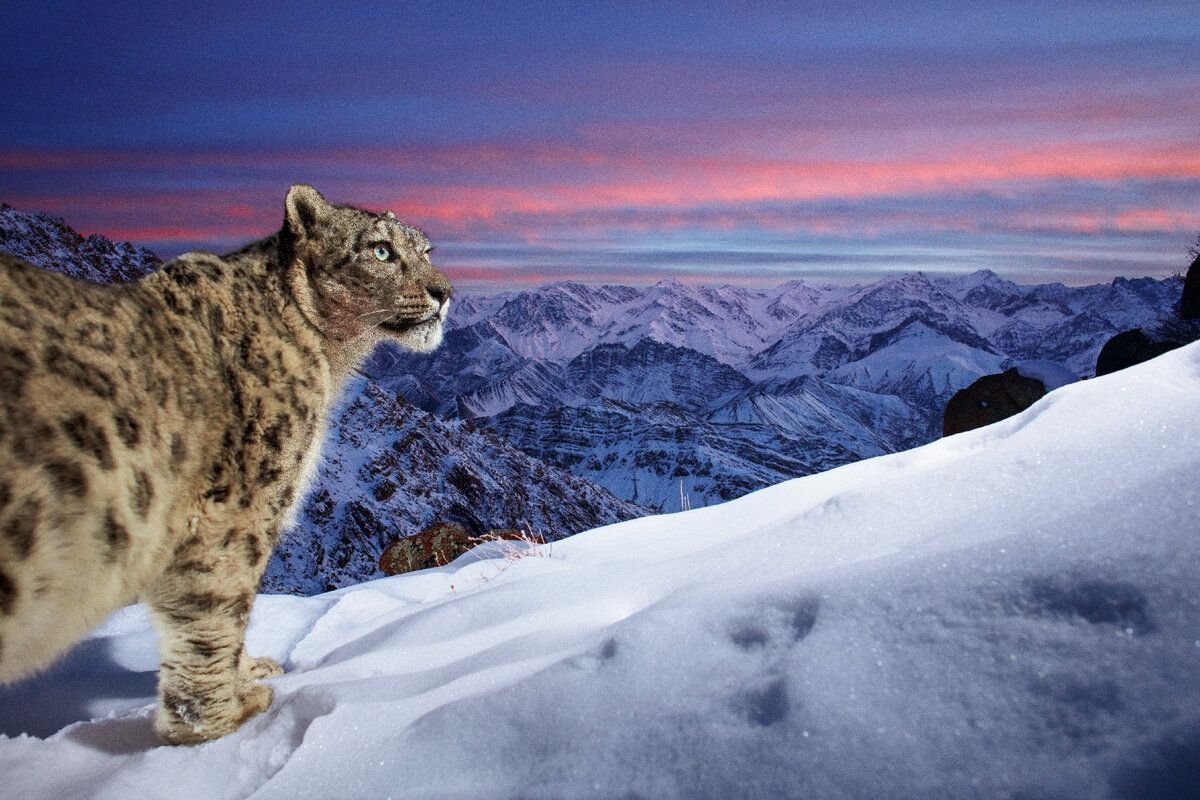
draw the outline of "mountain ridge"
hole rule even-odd
[[[635,472],[638,502],[673,511],[683,488],[695,505],[729,499],[729,486],[758,487],[795,476],[795,469],[819,470],[931,440],[940,434],[942,410],[952,395],[980,377],[1026,361],[1051,361],[1083,378],[1091,374],[1100,346],[1119,330],[1152,325],[1168,315],[1182,288],[1179,279],[1120,279],[1092,286],[1022,285],[983,270],[955,277],[931,277],[922,273],[895,274],[868,284],[839,286],[793,281],[768,289],[661,282],[642,288],[560,282],[500,296],[466,296],[452,318],[443,349],[429,357],[390,353],[375,377],[429,411],[491,426],[531,454],[595,479],[626,500],[633,500],[635,479],[615,472],[618,463]],[[675,422],[686,432],[673,453],[661,426],[663,401],[675,402]],[[595,369],[632,353],[655,355],[638,362],[639,369]],[[801,377],[812,378],[803,401],[780,388]],[[854,414],[841,412],[816,397],[853,399]],[[578,444],[590,438],[604,458],[590,460]],[[869,398],[875,413],[863,415],[862,398]],[[867,431],[860,419],[868,417],[881,429]],[[743,395],[741,408],[721,410]],[[430,404],[428,386],[436,386],[436,402]],[[654,459],[635,452],[650,446]],[[747,457],[757,465],[746,472]]]

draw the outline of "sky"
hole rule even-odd
[[[288,185],[309,182],[335,202],[389,210],[430,234],[437,262],[461,288],[490,291],[564,280],[644,284],[668,277],[698,283],[775,284],[794,279],[853,283],[901,270],[953,275],[986,267],[1016,281],[1079,284],[1184,271],[1200,224],[1200,3],[961,2],[513,3],[405,2],[83,2],[5,0],[0,12],[0,203],[62,217],[76,229],[148,246],[166,258],[189,249],[229,250],[277,230]]]

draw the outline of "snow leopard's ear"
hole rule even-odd
[[[307,238],[314,227],[324,221],[331,209],[330,205],[316,189],[306,184],[298,184],[291,187],[285,199],[285,219],[287,227],[295,236]]]

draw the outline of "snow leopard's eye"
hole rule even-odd
[[[389,261],[393,253],[387,245],[379,244],[374,247],[373,252],[374,256],[381,262],[385,262]]]

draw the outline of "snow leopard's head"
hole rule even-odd
[[[331,204],[311,186],[301,184],[291,187],[285,201],[285,223],[282,236],[290,255],[289,288],[311,323],[328,336],[343,341],[365,337],[377,339],[390,338],[412,351],[429,352],[440,344],[452,289],[449,280],[430,263],[432,248],[424,232],[398,221],[391,212],[377,213],[352,207]]]

